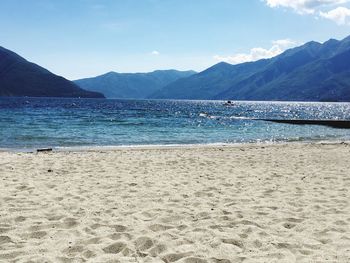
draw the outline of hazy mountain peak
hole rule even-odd
[[[133,98],[142,99],[146,98],[151,94],[157,91],[170,83],[182,78],[195,74],[197,72],[191,71],[179,71],[172,69],[168,70],[157,70],[147,73],[121,73],[111,72],[92,78],[81,79],[74,82],[84,89],[92,91],[97,91],[102,93],[109,98]]]

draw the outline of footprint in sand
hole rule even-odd
[[[8,232],[14,228],[8,227],[0,227],[0,234],[3,234]]]
[[[30,233],[29,237],[35,239],[40,239],[46,236],[47,234],[47,232],[43,231],[36,231],[31,233]]]
[[[0,236],[0,245],[2,245],[8,243],[13,243],[13,242],[10,237],[6,236]]]
[[[126,248],[127,248],[127,245],[125,243],[121,242],[117,242],[115,243],[114,243],[104,248],[103,249],[104,252],[108,254],[117,254],[121,252]]]
[[[188,257],[183,259],[182,259],[179,261],[177,262],[182,263],[207,263],[208,261],[204,259],[195,257]]]
[[[284,222],[283,227],[287,229],[291,229],[295,227],[297,225],[290,223],[285,223]]]
[[[26,219],[27,218],[23,216],[19,216],[14,219],[16,223],[24,222]]]
[[[139,237],[135,242],[135,246],[137,249],[138,250],[143,252],[149,249],[154,246],[154,242],[151,238],[147,237]]]
[[[65,229],[69,229],[74,227],[78,225],[78,223],[76,219],[72,218],[66,218],[61,225],[61,227]]]
[[[90,250],[87,250],[82,253],[82,254],[84,258],[89,259],[95,257],[96,257],[96,253],[94,253],[94,252]]]
[[[113,225],[112,228],[115,228],[113,229],[117,232],[126,232],[127,229],[128,228],[122,225]]]
[[[166,230],[174,228],[175,227],[167,225],[159,224],[156,224],[152,225],[148,228],[151,230],[155,232],[163,231],[167,231]]]
[[[160,254],[166,251],[167,249],[167,247],[166,246],[162,244],[159,244],[155,246],[148,251],[149,255],[153,257],[157,257]]]
[[[84,251],[84,246],[80,246],[78,245],[76,246],[70,246],[67,248],[63,250],[63,253],[68,256],[70,257],[75,256],[78,254],[79,254]]]
[[[223,243],[232,245],[237,247],[241,249],[244,249],[244,245],[243,242],[239,241],[241,240],[231,239],[222,239],[222,241]]]
[[[212,258],[211,257],[210,262],[215,263],[231,263],[231,261],[227,259],[220,259],[216,258]]]
[[[193,253],[188,252],[186,253],[174,253],[168,254],[162,257],[162,260],[167,263],[174,262],[186,257],[190,256]]]

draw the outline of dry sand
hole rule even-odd
[[[38,154],[22,153],[0,153],[0,262],[186,262],[190,263],[219,262],[350,262],[350,144],[287,144],[265,146],[261,145],[138,149],[123,149],[108,151],[42,153]]]

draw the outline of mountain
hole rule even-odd
[[[233,65],[223,62],[215,65],[204,71],[186,78],[183,78],[171,83],[162,89],[150,95],[150,98],[163,99],[212,99],[218,94],[225,91],[227,88],[233,82],[241,80],[245,77],[258,69],[266,63],[266,61],[262,60],[257,63],[245,63],[233,66]]]
[[[95,91],[103,93],[108,98],[130,98],[141,99],[146,98],[170,83],[181,78],[191,76],[197,72],[190,71],[162,70],[159,70],[148,73],[122,73],[110,72],[96,77],[77,80],[74,82],[82,88],[91,91]]]
[[[70,97],[93,98],[101,98],[105,97],[101,93],[86,91],[82,89],[72,82],[62,77],[58,76],[39,66],[26,60],[22,57],[11,51],[0,46],[0,96],[20,96],[43,97]]]
[[[273,58],[235,65],[221,62],[204,71],[186,78],[180,79],[168,85],[159,91],[154,93],[149,97],[160,99],[209,99],[252,100],[273,100],[296,101],[350,101],[350,36],[340,41],[332,39],[322,44],[313,41],[287,51]]]

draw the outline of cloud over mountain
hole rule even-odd
[[[350,25],[350,9],[343,7],[339,7],[327,12],[320,12],[320,16],[333,21],[340,25]]]
[[[317,18],[324,18],[333,21],[339,25],[350,25],[350,9],[344,6],[345,5],[350,2],[350,0],[263,0],[267,5],[272,8],[281,8],[292,9],[299,14],[304,15],[313,15]]]
[[[338,5],[343,4],[347,2],[349,2],[349,0],[266,0],[266,4],[270,7],[275,8],[281,7],[284,8],[290,8],[301,14],[313,14],[320,8],[325,6]]]
[[[241,53],[235,54],[231,56],[224,56],[216,55],[215,54],[214,59],[218,61],[222,61],[227,62],[233,64],[237,64],[247,62],[256,61],[260,59],[264,59],[273,57],[278,55],[285,51],[287,49],[296,46],[296,42],[289,39],[284,39],[280,40],[272,41],[272,45],[271,48],[267,49],[260,47],[256,47],[251,49],[249,53]]]

